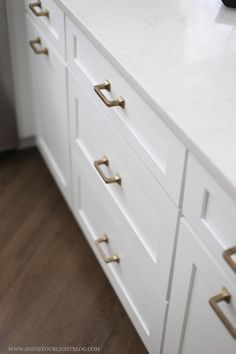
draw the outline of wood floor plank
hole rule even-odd
[[[0,278],[1,282],[0,293],[0,354],[9,353],[8,346],[99,346],[103,354],[146,354],[147,352],[95,258],[79,228],[36,149],[29,149],[24,151],[7,153],[0,156]]]

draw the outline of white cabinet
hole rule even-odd
[[[92,43],[86,35],[67,17],[66,22],[67,57],[68,63],[73,72],[77,77],[81,77],[81,71],[83,71],[87,78],[84,84],[84,88],[93,95],[96,102],[99,107],[113,124],[117,130],[137,154],[145,166],[150,172],[170,197],[173,203],[179,206],[184,167],[186,151],[185,146],[176,137],[160,118],[131,86],[127,80],[119,74],[117,70],[113,66]],[[121,97],[125,100],[125,104],[123,108],[119,106],[107,107],[106,102],[104,105],[104,96],[109,100],[113,100]],[[102,89],[103,99],[96,94],[93,89],[94,86],[106,82],[107,79],[110,83],[110,89]]]
[[[180,229],[174,274],[165,341],[164,354],[234,354],[236,350],[236,341],[229,329],[230,325],[235,332],[236,337],[236,286],[221,269],[194,233],[184,220],[182,220]],[[220,299],[222,288],[226,288],[230,295],[227,297]],[[209,302],[210,298],[215,304],[215,311],[212,307]],[[219,317],[219,316],[224,317],[226,324]],[[217,303],[215,296],[219,295]]]
[[[70,167],[68,129],[67,104],[67,93],[66,70],[65,64],[54,50],[51,44],[34,24],[28,14],[26,14],[27,34],[27,41],[32,43],[29,46],[29,51],[31,86],[32,90],[33,110],[36,126],[36,134],[37,144],[49,167],[57,183],[68,202],[70,195],[69,191]]]
[[[184,177],[186,148],[133,88],[130,83],[92,43],[90,37],[80,30],[69,18],[65,19],[63,8],[58,7],[59,2],[44,0],[35,3],[25,0],[27,39],[30,65],[29,69],[32,94],[29,98],[32,102],[36,128],[37,144],[57,183],[65,197],[99,261],[148,350],[154,354],[232,354],[236,352],[236,316],[235,251],[236,204],[218,185],[192,155],[188,153],[187,173]],[[106,263],[106,255],[119,254],[120,262]],[[183,216],[177,241],[181,201],[183,201]],[[102,239],[98,247],[98,238],[106,234],[110,241]]]
[[[25,9],[30,15],[34,22],[52,44],[53,46],[62,57],[65,58],[65,25],[64,20],[65,16],[63,11],[57,5],[54,1],[50,0],[24,0],[25,5]]]
[[[227,194],[212,176],[201,165],[193,155],[189,154],[187,168],[183,207],[183,213],[188,222],[206,247],[218,260],[222,268],[235,280],[236,264],[236,204],[229,194]]]
[[[166,307],[166,301],[161,297],[147,271],[127,238],[127,233],[119,217],[109,205],[94,180],[94,178],[88,170],[82,159],[77,158],[77,154],[73,151],[72,153],[73,199],[73,212],[98,260],[134,325],[137,331],[150,353],[159,353],[162,340],[162,334],[165,317]],[[102,240],[105,234],[107,241]]]
[[[70,72],[68,77],[69,87],[70,134],[71,146],[79,160],[86,165],[87,176],[91,175],[93,179],[93,184],[100,193],[100,198],[108,205],[111,212],[123,229],[127,241],[131,243],[134,252],[138,255],[162,296],[166,299],[168,295],[169,276],[171,269],[171,262],[176,236],[176,229],[179,218],[179,211],[169,199],[143,164],[121,135],[117,132],[109,118],[100,109],[93,95],[93,86],[90,91],[85,90],[87,79],[81,70],[78,81]],[[103,171],[107,176],[120,175],[122,184],[114,183],[106,183],[98,171]],[[104,164],[98,170],[94,164],[95,160],[101,159],[105,154],[109,160],[109,167]]]

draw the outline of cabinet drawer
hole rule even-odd
[[[105,202],[120,221],[119,222],[125,230],[126,238],[144,263],[164,297],[166,297],[170,271],[172,254],[174,246],[176,227],[179,215],[179,211],[169,199],[149,172],[131,149],[127,143],[96,104],[93,97],[88,96],[87,92],[83,90],[83,84],[82,77],[79,83],[71,73],[69,77],[70,117],[71,139],[73,149],[79,158],[87,167],[88,174],[90,173]],[[121,178],[121,184],[115,182],[108,185],[99,174],[99,169],[109,177],[119,174]],[[95,167],[94,161],[101,159],[105,154],[109,160],[109,166],[104,165]]]
[[[216,255],[220,261],[222,266],[235,279],[236,273],[236,204],[231,198],[206,171],[194,157],[190,154],[187,168],[186,185],[183,208],[183,212],[190,224],[197,233],[203,242],[207,245],[208,249]],[[231,252],[223,253],[231,248]]]
[[[183,218],[180,227],[173,281],[170,303],[169,307],[165,342],[164,347],[164,354],[198,354],[202,353],[207,354],[234,354],[236,347],[236,294],[235,281],[230,281],[226,275],[218,265],[214,257],[210,256],[207,249],[199,240],[199,235],[195,234]]]
[[[92,181],[89,177],[86,169],[76,155],[72,153],[73,179],[73,211],[101,265],[109,279],[122,303],[129,315],[142,339],[150,352],[159,352],[166,304],[155,289],[151,280],[141,263],[126,240],[126,236],[122,231],[119,224],[117,222],[116,215],[112,214],[107,205],[102,203],[104,197],[99,194]],[[105,257],[119,257],[119,262],[115,261],[106,263],[98,249],[101,248]],[[108,242],[103,242],[97,245],[96,240],[105,235],[108,237]],[[135,275],[138,274],[138,279]]]
[[[131,87],[96,48],[92,45],[81,31],[67,18],[67,51],[68,62],[74,74],[80,77],[82,71],[87,77],[86,88],[94,98],[102,111],[106,114],[114,125],[137,153],[145,165],[150,171],[169,195],[177,206],[179,202],[181,186],[184,167],[185,151],[184,147],[155,113]],[[113,100],[121,96],[125,99],[125,107],[107,107],[94,90],[95,85],[104,83],[107,79],[111,84],[111,93],[106,90],[101,90],[108,99]]]
[[[65,17],[63,11],[57,6],[53,0],[24,0],[26,9],[30,14],[34,21],[47,38],[53,45],[63,58],[65,58]]]

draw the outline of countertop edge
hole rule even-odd
[[[159,105],[157,101],[152,98],[145,90],[125,68],[119,62],[99,40],[95,37],[81,20],[75,15],[71,9],[60,0],[53,0],[63,11],[79,28],[89,39],[92,43],[104,56],[127,81],[131,86],[142,98],[152,109],[159,117],[170,129],[176,136],[184,145],[187,150],[203,165],[207,171],[219,184],[230,196],[236,203],[236,188],[223,172],[213,163],[209,159],[199,148],[187,135],[174,121]]]

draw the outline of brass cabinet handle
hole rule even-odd
[[[109,178],[107,177],[106,176],[101,169],[100,166],[103,165],[109,166],[109,161],[107,157],[105,155],[103,158],[94,162],[94,165],[96,169],[106,184],[117,183],[121,185],[121,178],[119,174],[115,174],[114,176]]]
[[[219,318],[223,323],[235,340],[236,338],[236,330],[219,307],[218,304],[220,302],[224,301],[228,303],[230,303],[231,299],[231,295],[229,291],[224,287],[223,287],[220,293],[214,296],[209,299],[209,303]]]
[[[236,246],[234,246],[228,249],[223,252],[223,257],[233,270],[235,273],[236,271],[236,264],[232,258],[230,257],[235,254],[236,254]]]
[[[47,10],[42,10],[42,5],[41,1],[39,0],[31,4],[29,4],[30,11],[31,10],[34,14],[35,16],[39,17],[43,16],[44,17],[48,17],[49,19],[49,11]],[[37,10],[37,8],[40,8],[41,10]]]
[[[101,246],[101,243],[108,243],[109,241],[107,235],[103,235],[95,241],[95,243],[99,252],[101,256],[105,262],[105,263],[118,262],[120,261],[119,257],[115,254],[114,254],[110,256],[106,256],[106,255]]]
[[[94,86],[94,89],[96,93],[105,104],[108,107],[112,107],[119,106],[123,108],[125,108],[125,102],[124,98],[120,96],[118,99],[114,100],[108,100],[102,92],[102,90],[112,91],[111,90],[111,85],[109,81],[107,79],[104,83],[97,85]]]
[[[42,54],[46,55],[50,54],[48,52],[48,50],[45,46],[45,48],[37,48],[36,44],[37,45],[41,45],[41,41],[40,37],[36,37],[38,38],[29,41],[29,44],[32,49],[33,49],[34,53],[38,55]]]

